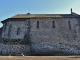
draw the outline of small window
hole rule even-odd
[[[7,22],[6,24],[5,22],[4,27],[4,33],[6,30]]]
[[[71,28],[71,23],[72,22],[68,21],[68,26],[70,30]]]
[[[12,25],[11,24],[9,26],[8,35],[10,38],[10,36]]]
[[[20,35],[20,28],[18,28],[17,31],[17,35]]]
[[[80,28],[80,19],[78,23],[79,25]]]
[[[39,21],[37,21],[37,28],[39,28]]]
[[[56,22],[52,21],[52,28],[55,28],[55,23]]]

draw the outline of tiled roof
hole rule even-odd
[[[23,19],[28,18],[59,18],[57,17],[62,18],[76,18],[80,16],[80,15],[77,14],[73,12],[70,14],[29,14],[31,13],[25,14],[18,14],[12,17],[6,19],[0,22],[4,23],[2,22],[7,21],[10,19],[16,19],[21,18],[19,19],[23,18],[21,19],[25,18]]]
[[[71,14],[18,14],[10,18],[32,18],[45,17],[77,17]]]

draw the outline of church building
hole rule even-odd
[[[66,41],[67,40],[80,40],[80,15],[76,14],[77,13],[72,12],[72,8],[71,10],[71,14],[29,14],[31,13],[24,14],[18,14],[12,17],[6,19],[0,22],[3,23],[2,37],[4,38],[13,39],[24,39],[24,35],[25,36],[29,37],[32,42],[44,42],[48,41],[46,42],[51,43],[64,40]]]

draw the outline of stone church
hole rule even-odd
[[[12,17],[6,19],[0,22],[4,23],[3,24],[3,26],[2,37],[12,39],[23,39],[25,35],[28,36],[30,36],[31,40],[31,41],[35,42],[36,41],[40,42],[43,41],[47,41],[51,42],[49,41],[65,40],[71,40],[80,39],[80,32],[79,28],[80,30],[80,23],[79,25],[80,20],[79,22],[80,18],[79,17],[80,15],[76,14],[77,13],[72,12],[72,8],[71,10],[71,14],[29,14],[31,13],[25,14],[18,14]]]
[[[79,47],[80,41],[80,15],[77,14],[72,11],[72,10],[71,8],[71,13],[69,14],[29,14],[31,13],[23,14],[18,14],[12,17],[6,19],[0,22],[4,24],[3,25],[2,36],[1,36],[2,38],[11,39],[24,39],[24,37],[28,37],[26,38],[30,39],[31,42],[35,44],[32,45],[32,50],[35,50],[31,52],[36,52],[37,50],[37,53],[42,52],[42,53],[44,52],[48,52],[48,51],[52,52],[53,50],[56,51],[68,51],[71,47],[69,46],[75,46]],[[76,47],[76,49],[72,48],[74,50],[70,50],[70,52],[77,49]],[[80,53],[78,49],[78,53],[77,51],[74,53],[77,53],[75,54]],[[69,45],[68,46],[70,47],[65,48],[65,46]],[[62,44],[64,45],[61,45]]]

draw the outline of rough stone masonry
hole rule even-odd
[[[18,14],[10,18],[8,18],[2,21],[3,25],[3,26],[0,44],[0,54],[5,55],[24,55],[22,54],[27,55],[79,55],[80,53],[80,15],[77,14],[73,12],[72,11],[71,9],[71,14],[29,14],[31,13],[25,14]]]

